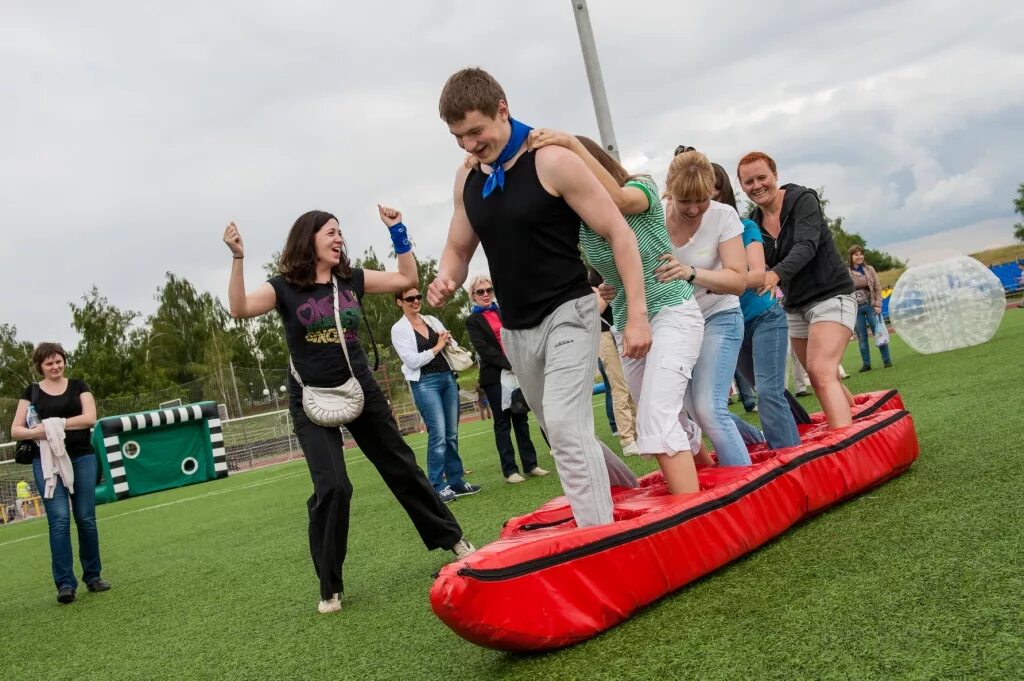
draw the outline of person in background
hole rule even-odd
[[[480,384],[494,415],[493,431],[503,476],[508,483],[516,484],[526,481],[516,464],[511,435],[514,431],[523,473],[528,476],[541,477],[549,473],[538,465],[536,450],[531,438],[528,413],[518,413],[509,408],[504,410],[501,377],[503,371],[512,371],[501,340],[502,321],[500,310],[495,300],[493,284],[487,275],[477,275],[471,279],[469,287],[472,304],[471,313],[465,321],[468,336],[480,360]]]
[[[860,372],[870,371],[871,367],[870,345],[867,333],[878,335],[878,324],[885,324],[881,317],[882,303],[881,288],[877,274],[872,266],[865,264],[864,248],[855,244],[848,251],[850,275],[854,285],[854,298],[857,304],[855,329],[862,361]],[[884,368],[892,368],[889,342],[878,345]]]
[[[65,605],[75,600],[78,584],[75,576],[70,521],[73,515],[77,530],[83,581],[90,592],[103,592],[112,586],[100,577],[102,567],[96,516],[95,490],[97,477],[97,460],[90,441],[90,430],[96,421],[96,406],[92,393],[84,381],[64,377],[66,353],[60,344],[47,342],[38,344],[33,353],[34,368],[44,377],[37,385],[38,394],[33,404],[33,385],[27,386],[18,404],[10,432],[14,440],[39,440],[39,452],[31,462],[36,488],[42,496],[48,524],[52,575],[57,591],[57,601]]]
[[[476,387],[478,411],[478,413],[480,420],[487,420],[493,418],[492,410],[485,391],[482,386],[478,383]]]
[[[631,395],[623,370],[621,360],[613,333],[614,321],[611,306],[598,295],[598,305],[601,312],[601,338],[598,352],[599,358],[599,367],[606,386],[606,408],[608,419],[614,435],[618,437],[624,455],[633,455],[638,453],[636,442],[636,405]],[[588,268],[588,281],[596,290],[604,281],[600,274],[592,268]]]

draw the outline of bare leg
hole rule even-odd
[[[852,397],[839,380],[838,367],[844,350],[852,334],[849,329],[841,324],[833,322],[820,322],[809,326],[809,335],[808,339],[790,338],[799,360],[806,368],[814,390],[821,404],[830,428],[834,429],[843,427],[852,423],[851,405]]]
[[[656,458],[661,469],[670,494],[677,494],[696,493],[700,490],[693,458],[688,450],[671,454],[658,454]]]

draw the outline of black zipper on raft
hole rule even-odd
[[[871,415],[880,410],[882,406],[898,394],[898,391],[894,389],[889,391],[880,398],[877,402],[858,414],[856,418],[860,419]]]
[[[721,508],[766,485],[777,478],[807,463],[845,448],[909,416],[909,412],[900,410],[884,420],[834,445],[810,451],[786,464],[775,469],[725,496],[710,501],[654,523],[605,538],[593,543],[550,556],[535,559],[516,565],[502,568],[480,569],[465,567],[458,569],[455,574],[483,581],[499,581],[518,577],[590,555],[659,533],[704,514]]]
[[[540,529],[544,529],[557,526],[572,521],[574,517],[570,516],[553,521],[541,523],[530,523],[522,525],[517,528],[517,531],[531,531]]]

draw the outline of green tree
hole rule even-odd
[[[121,310],[112,304],[93,286],[89,292],[82,296],[82,304],[69,303],[72,313],[72,327],[78,332],[80,339],[74,350],[68,354],[69,374],[85,380],[96,397],[101,398],[135,393],[139,391],[138,378],[139,365],[136,361],[139,345],[143,337],[134,326],[141,313],[129,310]]]
[[[0,397],[15,398],[20,398],[23,393],[25,386],[36,379],[32,362],[33,342],[17,340],[17,328],[13,325],[0,323]],[[5,424],[0,423],[0,428],[5,429],[9,422]]]
[[[1018,195],[1013,202],[1015,212],[1023,218],[1024,218],[1024,183],[1021,183],[1018,187]],[[1019,241],[1024,242],[1024,222],[1015,223],[1014,237]]]

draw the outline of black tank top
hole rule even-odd
[[[522,154],[506,173],[504,190],[496,189],[486,198],[482,198],[482,189],[487,176],[479,170],[470,171],[464,186],[463,199],[468,218],[482,245],[488,261],[492,281],[501,309],[503,327],[511,329],[534,328],[561,304],[592,293],[579,250],[580,218],[562,198],[550,195],[540,183],[535,165],[536,151]]]

